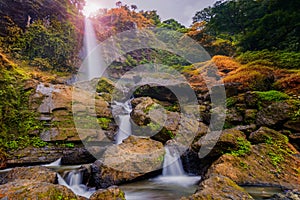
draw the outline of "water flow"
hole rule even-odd
[[[73,191],[76,195],[82,196],[88,198],[95,192],[95,189],[91,188],[89,188],[85,185],[82,183],[83,177],[83,176],[82,172],[73,170],[74,171],[69,172],[65,181],[58,173],[58,183],[67,187]]]
[[[61,158],[59,158],[59,159],[49,164],[44,165],[42,166],[49,167],[57,167],[61,166]]]
[[[181,176],[185,175],[180,157],[180,156],[175,148],[167,147],[166,145],[165,150],[166,154],[165,154],[163,166],[163,176]]]
[[[173,185],[175,185],[183,187],[190,187],[195,184],[199,181],[201,177],[197,176],[189,176],[185,173],[180,157],[179,153],[176,147],[177,146],[165,146],[165,155],[164,159],[162,176],[157,177],[152,180],[153,181],[160,184]]]
[[[85,18],[85,23],[84,44],[84,48],[85,66],[85,70],[83,80],[90,80],[94,78],[98,78],[101,77],[105,70],[103,61],[102,56],[102,52],[101,54],[100,48],[95,48],[99,45],[98,44],[95,31],[92,22],[89,18]]]
[[[122,114],[120,115],[118,115],[119,121],[119,130],[115,138],[116,144],[118,144],[122,143],[123,140],[130,136],[132,131],[131,128],[130,118],[130,114],[132,110],[131,102],[131,98],[124,103],[119,102],[115,102],[117,106],[122,108]]]

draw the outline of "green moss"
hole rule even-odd
[[[256,92],[256,94],[258,94],[259,99],[263,101],[275,101],[277,102],[282,101],[290,98],[289,97],[287,94],[274,90],[269,90],[271,91],[261,92]]]
[[[228,153],[232,155],[235,156],[243,156],[250,153],[251,151],[251,143],[245,139],[240,137],[238,137],[237,140],[238,148],[237,150],[233,150]]]
[[[284,161],[284,158],[282,154],[273,152],[268,152],[268,155],[272,164],[272,165],[276,166],[283,161]]]
[[[227,98],[226,101],[226,107],[229,108],[236,104],[236,103],[238,100],[238,98],[236,97],[229,97],[231,98]]]
[[[111,119],[110,118],[106,118],[102,117],[103,118],[97,118],[97,120],[99,124],[102,129],[107,130],[109,127],[110,122],[111,124]]]

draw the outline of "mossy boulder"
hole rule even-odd
[[[297,117],[297,112],[299,112],[299,103],[296,101],[290,100],[286,100],[288,101],[275,102],[268,106],[262,109],[257,113],[257,117],[256,124],[260,126],[274,127],[278,127],[282,126],[285,122]]]
[[[15,181],[2,185],[0,185],[0,198],[3,199],[14,199],[18,200],[25,199],[30,199],[57,200],[59,199],[64,200],[75,200],[84,199],[75,195],[71,190],[64,186],[33,180],[15,180]]]
[[[88,199],[93,200],[105,200],[103,199],[108,200],[125,200],[125,193],[120,189],[116,186],[110,186],[109,188],[105,189],[101,189],[97,190],[94,194],[93,192],[92,196]]]
[[[185,197],[180,199],[183,200],[202,200],[215,199],[226,200],[226,199],[230,200],[234,199],[235,200],[253,200],[253,199],[244,189],[239,186],[233,181],[227,177],[219,175],[215,175],[202,182],[201,183],[196,193],[189,197]]]
[[[284,135],[279,132],[276,131],[266,127],[261,127],[256,131],[250,134],[249,139],[253,144],[263,143],[267,143],[271,144],[275,143],[278,145],[285,146],[288,142],[288,138]]]
[[[226,176],[235,182],[240,185],[265,185],[282,186],[283,188],[294,189],[299,189],[299,174],[300,158],[292,154],[292,150],[287,146],[281,147],[275,144],[259,144],[251,146],[251,152],[242,156],[238,156],[230,154],[225,154],[215,161],[209,169],[205,176],[207,178],[215,175],[216,174]]]
[[[162,143],[146,138],[134,136],[130,136],[121,143],[121,144],[108,147],[103,156],[103,160],[98,160],[91,165],[92,171],[92,175],[96,188],[106,188],[113,185],[117,185],[126,182],[134,180],[147,174],[161,169],[162,168],[165,151]]]

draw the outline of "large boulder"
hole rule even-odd
[[[131,114],[131,118],[134,123],[132,127],[133,129],[133,134],[143,136],[148,136],[155,140],[159,141],[163,143],[175,137],[178,129],[180,118],[180,114],[176,112],[172,112],[165,110],[165,108],[149,97],[142,97],[136,99],[132,101],[134,108]]]
[[[93,93],[79,88],[61,84],[39,83],[36,87],[35,93],[31,97],[31,101],[34,109],[36,109],[40,115],[40,120],[44,122],[49,127],[41,134],[41,138],[45,141],[49,142],[58,141],[70,141],[75,142],[80,141],[86,136],[82,134],[83,132],[89,135],[94,135],[94,133],[105,135],[104,133],[98,133],[98,125],[104,130],[108,132],[115,132],[116,127],[115,127],[109,103],[105,101],[102,97],[98,96],[96,92]],[[97,126],[96,119],[100,119]],[[77,131],[81,132],[80,138]],[[84,131],[79,131],[83,129]],[[105,123],[101,122],[105,121]]]
[[[259,111],[257,114],[257,117],[256,124],[260,126],[275,127],[280,127],[286,122],[297,116],[297,114],[296,114],[299,110],[299,105],[295,104],[295,102],[293,101],[284,101],[280,102],[275,102]]]
[[[228,178],[224,176],[216,175],[217,176],[213,176],[206,180],[201,183],[197,192],[191,196],[187,197],[181,198],[181,200],[200,200],[215,199],[226,200],[224,199],[233,200],[231,199],[238,200],[252,200],[253,198],[242,188],[238,186],[235,182]]]
[[[16,200],[27,199],[36,199],[51,200],[56,199],[67,200],[72,199],[77,200],[82,199],[84,198],[77,197],[71,190],[64,186],[49,183],[45,182],[41,182],[34,180],[15,180],[15,181],[2,185],[0,185],[0,198],[3,199],[12,199]]]
[[[106,188],[112,185],[117,185],[129,181],[136,179],[143,176],[148,173],[154,172],[162,168],[165,151],[163,146],[160,142],[152,140],[149,138],[143,138],[134,136],[130,136],[130,137],[126,139],[119,145],[114,145],[108,148],[104,154],[102,160],[98,160],[91,166],[92,172],[93,181],[97,188]]]
[[[276,131],[266,127],[261,127],[256,131],[250,134],[249,139],[252,143],[256,144],[261,143],[275,143],[279,145],[286,145],[288,142],[288,138],[284,135]]]
[[[296,156],[291,153],[291,149],[289,149],[289,146],[281,147],[275,144],[258,144],[251,147],[251,153],[242,156],[238,156],[227,154],[223,155],[217,160],[216,160],[208,170],[206,177],[209,177],[215,174],[226,176],[233,180],[235,182],[240,185],[278,185],[284,188],[293,189],[299,189],[299,173],[300,159]]]
[[[218,141],[209,141],[204,139],[206,135],[212,133],[207,132],[207,127],[202,124],[202,131],[200,131],[198,136],[194,140],[189,148],[182,156],[183,163],[185,170],[191,173],[202,175],[204,175],[205,172],[212,163],[219,158],[222,154],[234,151],[238,151],[242,148],[241,144],[247,143],[246,137],[244,133],[238,130],[234,129],[226,129],[221,133],[219,138],[214,138]],[[210,152],[204,157],[199,159],[199,152],[202,147]],[[216,142],[215,145],[207,143],[208,142]],[[207,146],[205,145],[210,144]]]
[[[57,177],[56,172],[53,171],[45,167],[40,166],[36,166],[34,167],[18,167],[14,168],[8,172],[7,172],[5,176],[4,175],[5,182],[9,182],[13,181],[17,179],[24,179],[37,181],[41,182],[56,183],[57,181]]]
[[[100,189],[93,193],[89,199],[92,200],[125,200],[125,193],[120,189],[116,186],[112,186],[106,189]]]

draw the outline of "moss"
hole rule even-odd
[[[233,150],[228,153],[232,155],[235,156],[243,156],[250,153],[251,151],[251,143],[245,139],[241,137],[238,137],[237,140],[238,148],[237,150]]]
[[[229,108],[235,105],[238,100],[238,97],[229,97],[231,98],[227,98],[226,101],[226,107]]]
[[[106,118],[102,117],[103,118],[98,118],[97,120],[101,128],[104,128],[102,129],[107,130],[109,128],[109,124],[110,124],[112,120],[110,118]]]
[[[271,91],[261,92],[256,92],[256,94],[258,94],[259,99],[263,101],[275,101],[277,102],[282,101],[290,98],[289,97],[287,94],[286,94],[279,91],[273,90],[269,90]]]

